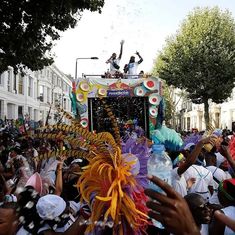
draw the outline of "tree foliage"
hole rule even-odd
[[[0,9],[0,72],[5,71],[10,64],[16,71],[23,66],[26,66],[33,70],[41,69],[46,65],[53,63],[53,56],[50,51],[53,45],[53,41],[60,38],[59,32],[64,31],[69,28],[74,28],[77,22],[80,18],[83,10],[98,11],[100,12],[104,4],[104,0],[1,0]]]
[[[157,57],[154,69],[154,73],[158,73],[161,78],[167,81],[168,84],[183,89],[188,93],[188,97],[195,103],[204,103],[205,111],[205,120],[208,125],[209,120],[208,105],[209,98],[216,103],[220,103],[230,96],[235,83],[235,22],[231,15],[228,11],[222,11],[216,7],[214,8],[197,8],[192,12],[188,16],[183,22],[175,35],[167,39],[166,45]]]

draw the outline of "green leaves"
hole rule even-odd
[[[235,80],[235,25],[234,20],[228,11],[222,12],[218,7],[210,9],[208,8],[198,8],[189,14],[182,24],[175,36],[167,40],[166,45],[158,56],[154,69],[154,73],[156,73],[169,84],[184,89],[189,92],[189,98],[202,101],[210,99],[217,103],[221,102],[230,96]]]
[[[2,0],[0,7],[0,48],[6,53],[0,53],[0,73],[5,70],[6,70],[9,65],[13,67],[17,70],[22,64],[27,65],[30,69],[35,70],[41,69],[44,66],[51,64],[53,62],[53,58],[49,53],[53,45],[53,41],[60,39],[59,32],[64,31],[69,28],[74,28],[81,15],[81,12],[86,9],[92,11],[96,11],[100,12],[104,4],[104,0],[49,0],[45,1],[39,0]]]

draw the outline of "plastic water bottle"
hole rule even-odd
[[[149,158],[147,163],[148,175],[151,175],[156,176],[171,185],[171,172],[173,167],[172,162],[170,158],[165,151],[165,149],[164,145],[158,144],[154,144],[152,147],[152,153]],[[155,191],[162,193],[164,193],[162,189],[154,184],[150,181],[149,184],[149,188],[153,189]],[[155,220],[153,220],[153,225],[159,228],[164,229],[163,225],[159,222]]]

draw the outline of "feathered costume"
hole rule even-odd
[[[186,145],[188,145],[190,143],[194,143],[196,145],[202,138],[203,137],[202,134],[198,133],[193,133],[189,135],[184,138],[184,142],[182,146],[181,145],[181,149],[184,149]]]
[[[183,144],[183,142],[179,134],[173,129],[171,129],[167,127],[164,125],[163,125],[160,127],[157,128],[159,129],[152,131],[152,138],[155,143],[159,143],[159,142],[165,146],[166,150],[174,151],[178,151]]]
[[[122,143],[122,151],[121,149],[119,129],[115,118],[110,108],[105,103],[104,106],[107,113],[112,121],[115,140],[110,133],[104,132],[96,134],[92,133],[85,129],[74,119],[68,114],[62,110],[64,116],[71,120],[71,125],[60,124],[46,127],[47,132],[36,135],[39,138],[60,138],[70,143],[71,149],[48,152],[38,156],[38,160],[46,159],[55,156],[63,155],[71,157],[82,157],[87,159],[90,163],[84,168],[76,185],[81,196],[81,200],[86,202],[90,206],[91,214],[86,233],[96,233],[98,225],[103,229],[107,223],[114,234],[123,235],[141,234],[145,233],[146,228],[148,224],[147,217],[147,208],[145,204],[147,199],[143,191],[147,183],[146,179],[147,168],[148,148],[145,140],[127,140],[126,144]],[[50,132],[55,130],[60,131],[56,136]]]

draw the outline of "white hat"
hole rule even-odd
[[[218,168],[221,164],[222,163],[226,160],[223,155],[219,152],[217,152],[215,153],[216,157],[216,164]]]
[[[62,214],[66,207],[66,202],[60,197],[56,195],[49,194],[40,198],[37,203],[36,206],[37,211],[40,217],[44,220],[52,220],[58,216]]]

